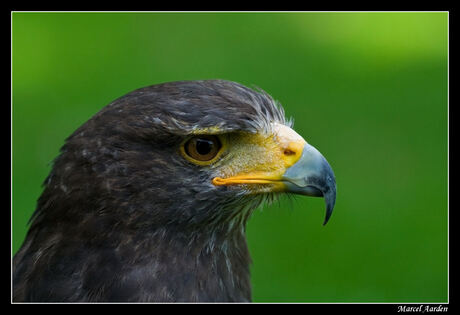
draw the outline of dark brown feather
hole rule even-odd
[[[243,196],[230,189],[209,185],[213,171],[189,163],[177,154],[179,145],[186,136],[198,128],[218,127],[221,132],[247,131],[256,132],[270,121],[284,121],[284,113],[268,95],[229,81],[210,80],[173,82],[142,88],[126,95],[108,105],[68,137],[44,184],[44,190],[38,201],[26,239],[14,258],[13,273],[13,301],[73,302],[78,301],[222,301],[251,301],[249,265],[250,258],[244,233],[246,221],[251,211],[264,200],[264,196]]]

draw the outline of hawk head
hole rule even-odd
[[[285,193],[324,197],[326,205],[325,225],[332,213],[336,195],[335,179],[331,168],[323,156],[292,129],[292,124],[286,120],[282,107],[265,92],[250,89],[237,83],[221,80],[171,82],[138,89],[110,103],[68,137],[44,184],[45,188],[38,202],[26,240],[15,258],[14,275],[15,295],[18,299],[53,300],[84,300],[205,301],[250,300],[249,255],[244,234],[246,222],[255,208],[265,201],[270,201]]]

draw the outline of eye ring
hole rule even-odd
[[[188,139],[181,147],[181,151],[184,156],[190,161],[196,164],[203,165],[207,165],[213,163],[217,158],[220,154],[222,150],[222,143],[218,136],[212,135],[197,135]]]

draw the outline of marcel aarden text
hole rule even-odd
[[[440,305],[426,305],[420,304],[422,305],[413,305],[415,306],[409,305],[399,305],[398,308],[398,312],[415,312],[419,313],[440,312],[447,312],[448,310],[448,306]]]

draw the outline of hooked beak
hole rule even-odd
[[[318,150],[309,144],[299,135],[293,130],[287,126],[275,124],[275,149],[272,148],[268,149],[272,155],[277,157],[267,164],[261,164],[254,161],[253,170],[240,173],[233,176],[223,178],[219,177],[213,178],[212,183],[217,186],[239,185],[243,184],[255,187],[259,185],[271,187],[267,190],[259,190],[262,192],[272,191],[273,192],[285,192],[317,197],[324,197],[326,205],[326,213],[323,225],[327,223],[333,211],[336,198],[336,184],[334,174],[330,165]],[[280,166],[274,167],[275,164]]]
[[[288,168],[282,176],[282,180],[286,187],[286,191],[288,192],[310,196],[320,197],[324,197],[326,205],[326,214],[323,226],[327,223],[333,211],[336,198],[336,186],[335,177],[331,167],[327,161],[317,149],[307,143],[306,143],[300,158],[295,164]]]

